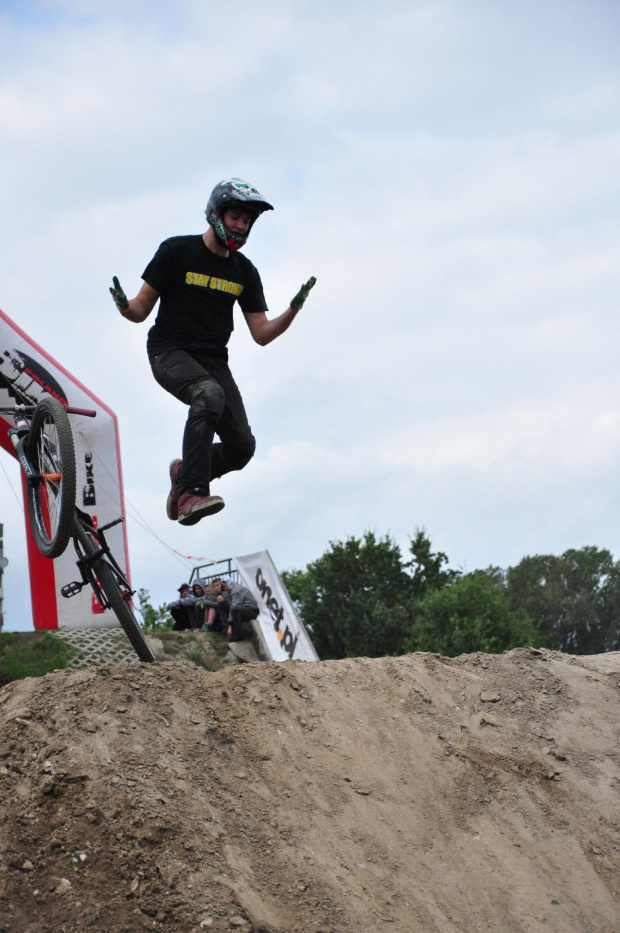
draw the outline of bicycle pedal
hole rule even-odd
[[[75,581],[71,583],[66,585],[61,588],[61,595],[66,598],[69,598],[81,592],[84,584],[80,582]]]

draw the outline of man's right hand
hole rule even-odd
[[[124,315],[129,309],[129,303],[126,295],[123,290],[117,277],[113,276],[113,286],[109,290],[119,312]]]

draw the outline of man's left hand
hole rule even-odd
[[[290,307],[299,312],[307,298],[310,291],[316,283],[316,277],[312,276],[304,286],[303,284],[299,291],[290,302]]]

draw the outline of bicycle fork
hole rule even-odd
[[[22,416],[15,416],[17,427],[8,429],[8,435],[14,447],[17,458],[23,470],[29,485],[34,486],[38,485],[42,480],[42,475],[34,470],[25,452],[25,442],[28,437],[30,428],[27,421]]]

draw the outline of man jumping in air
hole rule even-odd
[[[211,193],[205,213],[209,225],[205,234],[174,237],[164,241],[142,275],[144,282],[136,297],[129,301],[115,276],[110,291],[120,313],[131,322],[142,323],[161,299],[155,323],[148,333],[147,350],[155,380],[165,389],[190,408],[183,438],[182,460],[176,459],[170,463],[171,488],[167,502],[167,516],[183,525],[192,525],[225,507],[224,499],[210,493],[210,481],[228,472],[244,468],[255,453],[255,443],[238,388],[229,369],[227,345],[233,329],[233,305],[238,301],[254,341],[263,347],[288,329],[316,281],[313,276],[297,293],[283,313],[269,321],[260,275],[251,262],[238,252],[246,242],[254,222],[263,212],[274,209],[253,186],[236,177],[220,182]],[[220,443],[213,443],[216,433]]]

